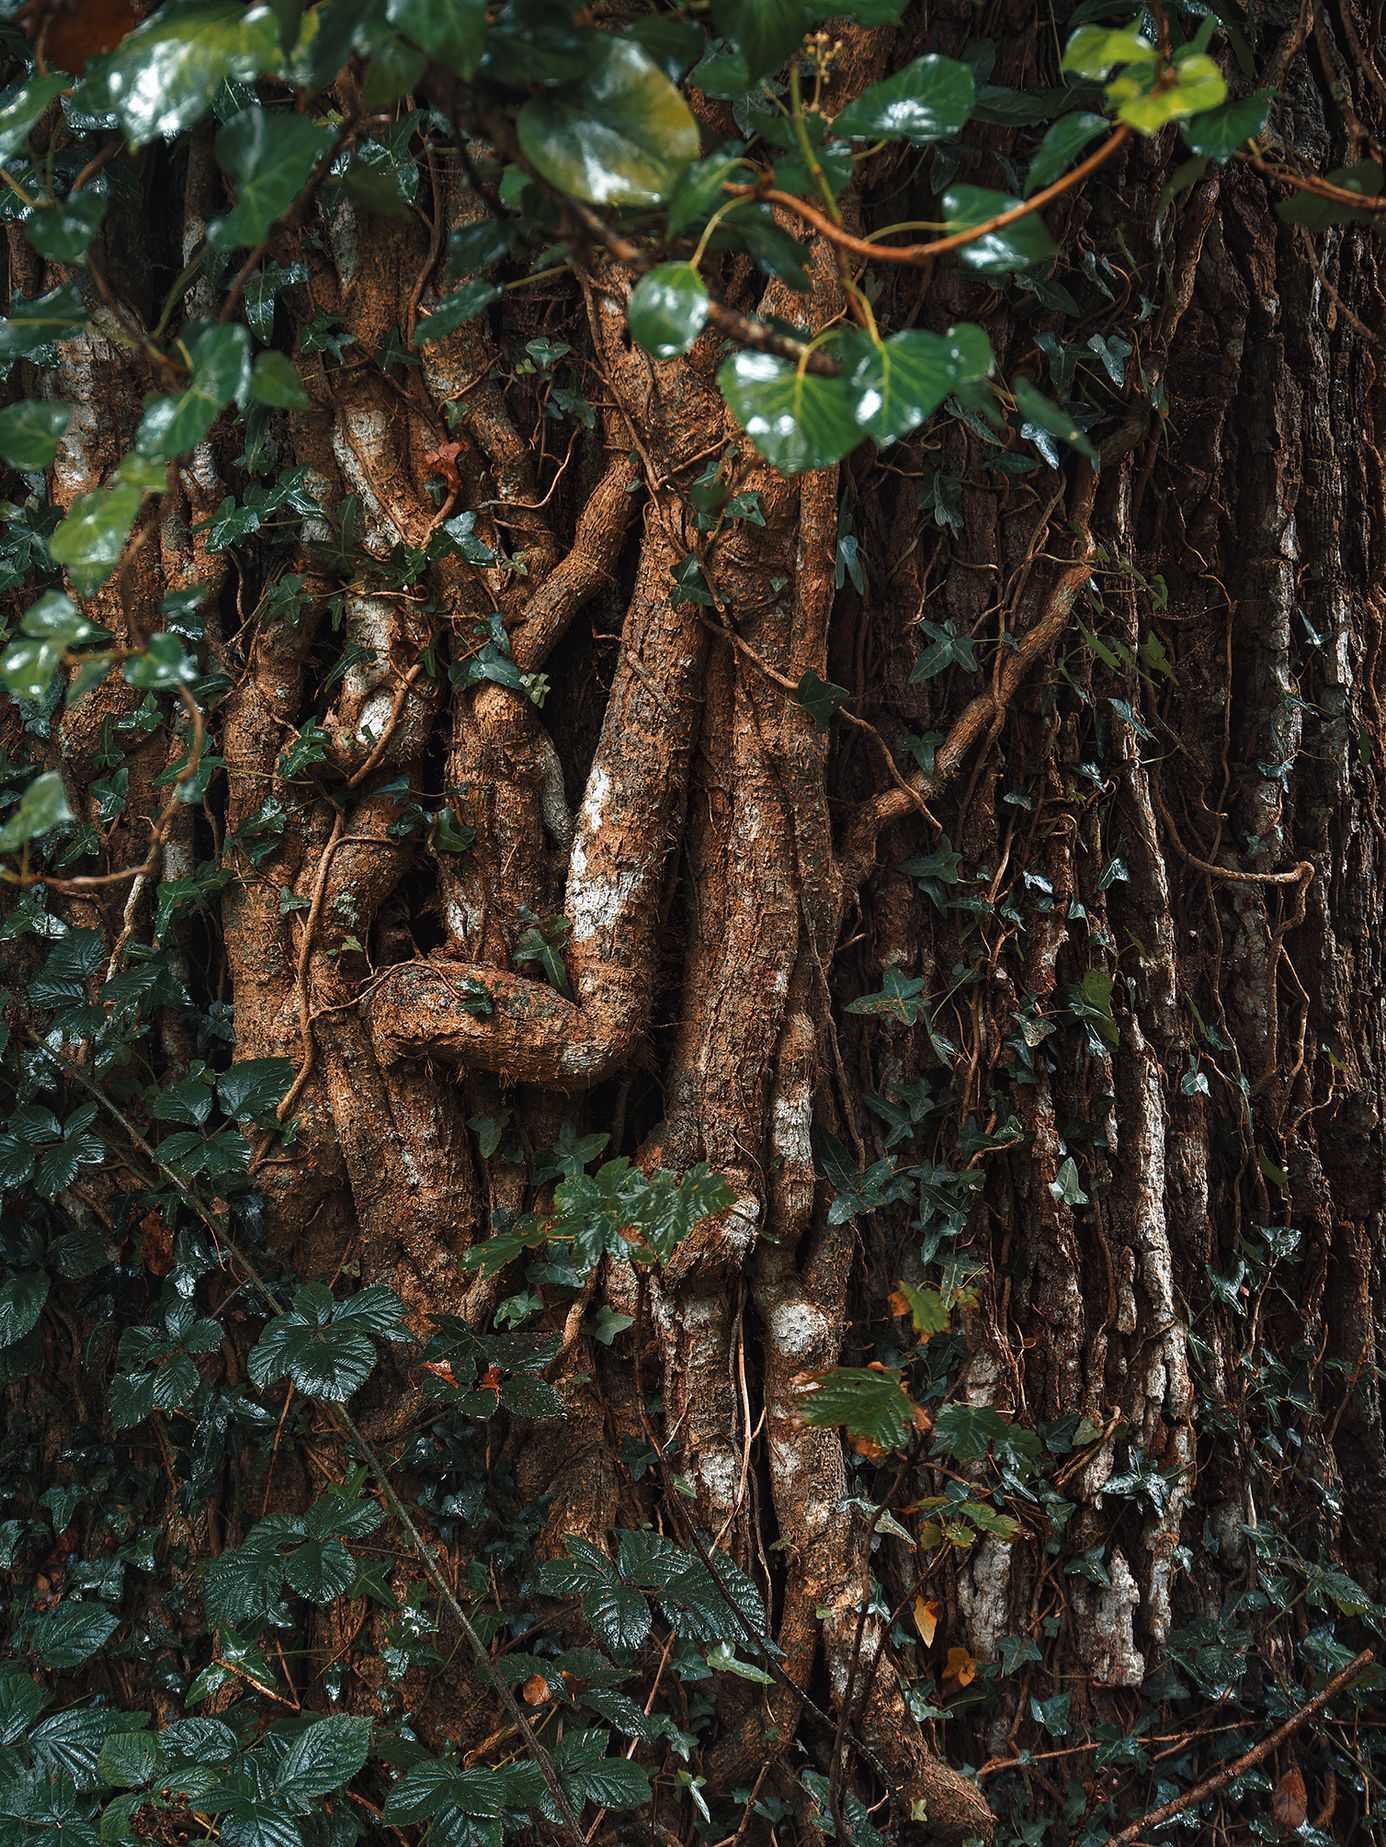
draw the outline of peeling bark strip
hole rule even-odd
[[[1386,537],[1382,242],[1353,221],[1306,233],[1276,213],[1291,153],[1328,171],[1381,148],[1380,35],[1353,4],[1272,6],[1244,24],[1280,94],[1272,143],[1240,163],[1118,128],[989,221],[884,259],[875,242],[938,224],[954,171],[1019,190],[1014,121],[1061,101],[1049,22],[1013,0],[989,10],[943,0],[811,42],[816,99],[766,83],[766,118],[814,128],[909,58],[976,53],[977,145],[877,149],[832,213],[737,167],[713,179],[715,210],[754,202],[766,270],[709,231],[696,252],[717,294],[688,350],[656,362],[632,340],[626,315],[654,248],[640,215],[573,208],[489,119],[430,154],[407,201],[323,182],[256,260],[284,269],[266,323],[309,398],[218,421],[139,514],[119,572],[81,607],[127,657],[194,618],[205,625],[195,705],[209,773],[184,803],[192,730],[117,674],[62,711],[8,700],[0,714],[6,766],[43,759],[93,843],[76,877],[21,878],[2,920],[24,1084],[64,1059],[81,1094],[116,1073],[129,1145],[63,1190],[55,1269],[87,1290],[46,1310],[43,1369],[2,1379],[26,1476],[77,1487],[96,1422],[86,1373],[128,1364],[77,1244],[94,1238],[159,1315],[196,1259],[235,1305],[235,1233],[268,1278],[399,1292],[413,1334],[450,1329],[453,1359],[397,1343],[346,1415],[304,1413],[297,1383],[260,1388],[241,1323],[197,1352],[198,1380],[224,1366],[218,1477],[190,1510],[158,1398],[120,1468],[171,1483],[158,1543],[93,1520],[78,1581],[56,1519],[36,1615],[81,1608],[100,1572],[170,1572],[173,1587],[139,1634],[178,1636],[192,1683],[185,1613],[258,1523],[302,1511],[376,1449],[415,1538],[281,1632],[277,1603],[204,1700],[231,1723],[247,1687],[295,1714],[363,1715],[482,1774],[598,1722],[656,1776],[652,1803],[562,1825],[566,1839],[941,1843],[1018,1839],[1037,1822],[1115,1847],[1178,1817],[1240,1839],[1258,1765],[1301,1778],[1323,1838],[1368,1842],[1375,1776],[1328,1708],[1369,1664],[1361,1632],[1385,1619],[1386,1435],[1380,1393],[1386,1238],[1383,625]],[[22,370],[20,395],[76,407],[49,479],[58,513],[111,480],[161,376],[146,333],[228,202],[209,127],[124,165],[101,243],[108,281],[87,329]],[[996,376],[921,428],[790,477],[770,467],[714,383],[733,334],[820,385],[842,382],[819,330],[943,330],[984,323]],[[621,1560],[621,1535],[680,1545],[735,1608],[761,1600],[769,1636],[632,1635],[594,1667],[586,1587],[539,1599],[538,1564]],[[707,1167],[731,1200],[649,1264],[632,1208],[585,1272],[564,1198],[611,1159],[645,1185]],[[213,1070],[265,1060],[289,1073],[276,1108],[241,1118],[253,1155],[200,1210],[159,1140]],[[450,239],[520,218],[527,188],[560,260],[512,275],[482,311],[415,349],[417,325],[455,296]],[[344,76],[334,119],[383,149],[416,96],[467,111],[474,78],[439,80],[424,54],[384,104]],[[934,259],[1034,221],[1042,198],[1064,253],[1014,286]],[[811,1423],[814,1394],[834,1372],[902,1382],[903,1429]],[[113,1031],[151,969],[148,1034],[74,1049],[34,982]],[[713,66],[697,101],[706,148],[751,134]],[[222,545],[227,512],[289,475],[289,511]],[[192,279],[188,328],[264,269]],[[64,282],[9,223],[16,293]],[[59,989],[44,957],[86,929],[98,953]],[[1092,411],[1059,439],[1023,386]],[[611,1596],[660,1613],[674,1592],[629,1572]],[[822,149],[807,129],[775,157],[812,179]],[[138,1644],[97,1689],[120,1711]],[[458,1411],[467,1341],[494,1343]],[[513,1364],[515,1330],[546,1341],[538,1365]],[[458,1622],[490,1666],[452,1660]]]

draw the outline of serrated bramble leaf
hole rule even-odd
[[[309,1723],[293,1742],[280,1765],[276,1778],[279,1791],[298,1800],[327,1796],[343,1786],[362,1769],[369,1750],[372,1726],[369,1718],[339,1714]]]

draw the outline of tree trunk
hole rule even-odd
[[[395,1473],[447,1578],[479,1613],[528,1580],[510,1521],[526,1507],[538,1557],[649,1525],[739,1565],[762,1595],[779,1652],[761,1683],[724,1673],[674,1700],[695,1756],[666,1761],[644,1839],[690,1839],[689,1768],[724,1837],[851,1838],[848,1793],[911,1838],[959,1842],[1004,1825],[1118,1826],[1218,1761],[1208,1745],[1096,1753],[1144,1725],[1163,1737],[1282,1717],[1273,1692],[1335,1665],[1383,1583],[1386,1458],[1378,1390],[1383,1163],[1382,447],[1380,243],[1352,226],[1314,239],[1275,216],[1276,189],[1249,168],[1212,167],[1154,211],[1182,156],[1160,140],[1131,147],[1054,211],[1079,327],[1044,292],[996,294],[958,269],[883,273],[875,312],[893,325],[983,323],[1006,376],[1045,373],[1056,327],[1085,373],[1101,467],[964,418],[791,480],[758,459],[713,388],[718,337],[658,364],[629,342],[620,262],[521,291],[400,363],[448,235],[478,211],[460,166],[398,218],[315,204],[273,314],[312,399],[262,425],[309,511],[286,546],[272,528],[222,546],[218,511],[249,477],[217,430],[144,519],[123,569],[88,612],[132,648],[167,624],[167,595],[200,585],[213,693],[205,796],[180,808],[147,877],[51,898],[65,924],[101,933],[89,982],[154,963],[172,984],[137,1055],[148,1085],[227,1060],[290,1060],[284,1139],[261,1127],[231,1223],[267,1274],[392,1286],[422,1339],[432,1315],[562,1336],[549,1376],[566,1416],[457,1427],[413,1350],[384,1360],[353,1414]],[[467,1252],[525,1211],[551,1212],[562,1125],[650,1174],[708,1167],[732,1193],[656,1267],[605,1258],[583,1291],[463,1265]],[[391,1684],[389,1618],[363,1603],[303,1623],[289,1697],[412,1720],[427,1747],[482,1747],[504,1716],[450,1649]],[[114,679],[54,721],[48,749],[111,872],[139,862],[189,741]],[[178,1529],[178,1584],[269,1510],[298,1511],[349,1458],[322,1417],[273,1430],[288,1402],[268,1391],[269,1425],[241,1427]],[[174,272],[224,201],[203,130],[183,171],[147,149],[103,234],[110,287],[152,325]],[[125,454],[150,377],[103,316],[27,386],[83,407],[51,491],[65,510]],[[94,1378],[113,1363],[85,1283],[60,1285],[43,1338],[80,1359],[15,1386],[11,1412],[44,1481],[73,1479]],[[147,1206],[154,1124],[132,1121],[145,1149],[71,1199],[72,1224],[115,1237],[149,1301],[198,1218]],[[805,1414],[818,1374],[874,1365],[905,1369],[920,1427],[891,1452]],[[1337,1731],[1321,1725],[1269,1768],[1300,1767],[1326,1839],[1370,1837]],[[824,325],[843,299],[830,246],[814,241],[807,298],[725,260],[722,298],[743,311]],[[927,182],[905,161],[873,165],[862,224],[929,217]],[[1051,54],[1027,7],[999,7],[1000,82],[1032,82]],[[1286,94],[1287,140],[1322,147],[1324,80],[1308,65]],[[852,29],[843,83],[878,73],[881,34]],[[937,1291],[938,1321],[921,1352],[902,1286]],[[937,6],[911,32],[962,41],[972,8]],[[14,285],[30,293],[61,278],[15,241]],[[810,674],[846,693],[823,722],[796,693]],[[462,549],[429,558],[429,538],[461,513],[475,516]],[[28,979],[50,946],[15,929],[14,980]],[[700,515],[690,489],[717,463],[721,511]],[[398,1596],[421,1578],[408,1554],[391,1566]],[[13,1030],[45,1027],[21,988]],[[1267,1799],[1233,1792],[1231,1824]],[[12,707],[5,741],[32,755]]]

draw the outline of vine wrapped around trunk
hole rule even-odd
[[[1382,1770],[1374,1729],[1386,1487],[1376,1304],[1383,1290],[1382,590],[1386,33],[1363,0],[1239,9],[994,6],[715,0],[709,9],[474,0],[185,1],[94,8],[31,0],[5,26],[0,126],[10,310],[0,322],[4,743],[0,1543],[9,1609],[0,1686],[0,1847],[55,1829],[79,1839],[338,1847],[363,1836],[481,1847],[513,1842],[1120,1842],[1191,1826],[1230,1839],[1376,1840]]]

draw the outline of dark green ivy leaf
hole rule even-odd
[[[395,27],[439,64],[466,80],[474,75],[481,57],[486,27],[486,0],[385,0],[384,15]]]
[[[726,360],[716,374],[725,399],[761,455],[783,473],[793,474],[832,465],[863,440],[855,413],[855,397],[844,377],[819,375],[772,354],[743,350]]]
[[[557,189],[595,204],[651,205],[663,199],[680,168],[699,154],[699,131],[685,101],[656,64],[632,41],[603,36],[584,81],[526,101],[515,118],[522,149],[534,168]]]
[[[708,292],[692,263],[672,262],[657,266],[642,277],[633,290],[627,307],[630,330],[637,342],[657,360],[667,360],[689,351],[707,322],[710,306]]]
[[[1047,261],[1057,254],[1057,248],[1037,213],[1031,213],[1001,228],[993,230],[957,250],[958,259],[966,266],[985,274],[1005,274]],[[971,229],[1000,216],[1023,203],[1013,195],[971,185],[958,185],[943,193],[942,206],[948,234]]]
[[[223,171],[236,183],[235,208],[225,217],[211,222],[207,240],[218,250],[259,245],[286,212],[309,179],[316,161],[333,142],[332,130],[305,115],[255,106],[240,111],[220,130],[215,143],[216,158]]]
[[[86,324],[88,316],[77,284],[69,282],[31,299],[16,295],[12,300],[8,317],[0,318],[0,363],[33,354],[45,345],[74,337]]]
[[[105,86],[129,143],[135,148],[159,136],[173,136],[200,119],[223,84],[233,79],[248,83],[261,73],[275,71],[279,60],[279,30],[271,7],[262,4],[246,7],[233,0],[177,0],[158,9],[123,40],[105,64]]]
[[[975,99],[974,75],[968,65],[932,53],[917,59],[885,80],[871,85],[835,118],[832,132],[845,138],[906,140],[916,145],[925,145],[955,135],[968,121]]]
[[[70,420],[72,410],[68,405],[51,401],[24,400],[0,410],[0,456],[12,467],[21,472],[36,472],[47,468],[55,458],[60,440]]]

